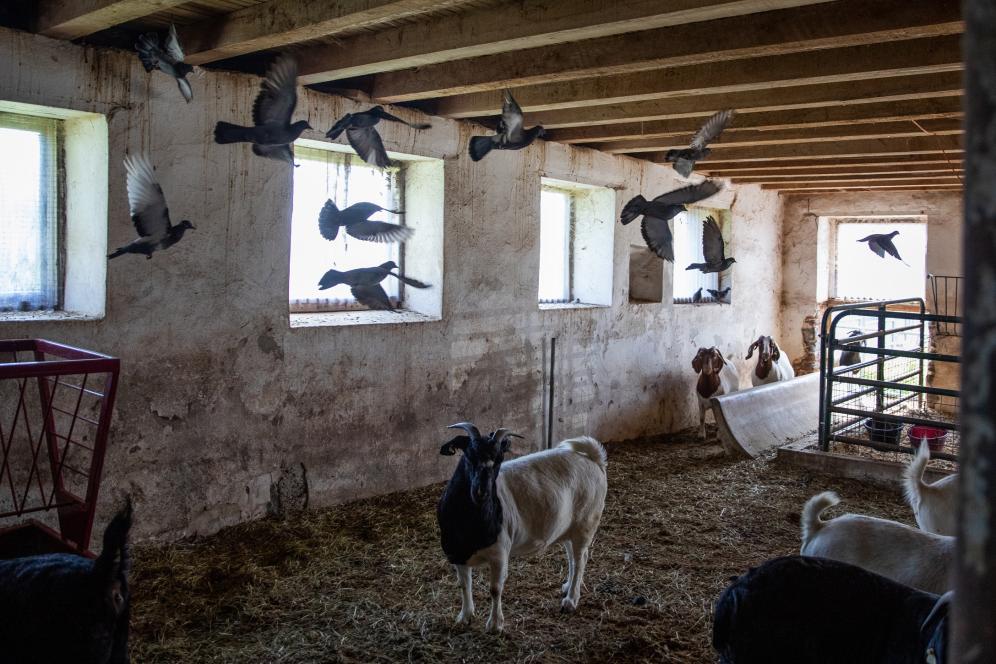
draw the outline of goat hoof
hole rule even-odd
[[[565,597],[561,603],[561,613],[572,613],[576,611],[577,606],[577,602],[569,597]]]
[[[569,584],[565,583],[562,587],[560,591],[560,597],[562,598],[566,598],[568,594],[569,590]]]
[[[490,619],[486,622],[485,631],[488,633],[495,634],[499,634],[503,632],[503,624],[497,621],[493,621]]]
[[[473,614],[469,614],[465,615],[462,611],[457,617],[455,621],[456,625],[468,625],[472,622],[473,618]]]

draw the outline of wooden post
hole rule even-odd
[[[962,355],[961,458],[958,554],[953,627],[953,662],[960,664],[989,664],[996,661],[996,4],[991,0],[964,0],[963,13],[966,23],[964,46],[966,93],[965,98],[966,120],[965,147],[966,151],[964,255],[965,279],[965,324]]]

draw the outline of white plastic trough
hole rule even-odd
[[[733,454],[756,457],[768,450],[798,439],[818,428],[819,408],[819,374],[815,373],[789,380],[746,389],[727,395],[712,398],[711,402],[720,441],[726,450]]]

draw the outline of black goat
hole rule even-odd
[[[826,559],[800,556],[789,556],[768,561],[737,578],[721,595],[715,610],[713,644],[723,664],[945,664],[947,647],[947,615],[951,592],[940,597],[913,589],[852,565]]]
[[[15,664],[51,664],[57,662],[73,662],[79,664],[128,664],[129,592],[127,579],[130,559],[127,540],[132,520],[131,500],[116,514],[104,532],[102,552],[96,560],[70,554],[49,554],[0,561],[0,662]]]

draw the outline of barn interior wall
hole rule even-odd
[[[0,337],[46,337],[121,357],[122,369],[100,504],[101,522],[125,493],[133,495],[140,512],[135,535],[159,540],[208,533],[294,502],[294,486],[306,481],[312,507],[439,482],[450,474],[455,459],[437,454],[449,423],[470,419],[484,428],[507,427],[526,436],[517,451],[531,451],[543,446],[551,338],[556,340],[554,440],[581,433],[612,441],[678,430],[697,421],[690,361],[698,346],[719,346],[747,377],[743,352],[753,338],[781,330],[782,206],[777,194],[754,186],[730,187],[708,204],[733,209],[729,253],[738,258],[732,305],[673,305],[670,296],[670,266],[664,266],[664,302],[632,305],[627,295],[630,245],[642,244],[638,223],[623,228],[615,220],[623,203],[636,193],[655,195],[681,184],[670,167],[542,141],[523,152],[496,152],[477,164],[464,155],[473,126],[433,117],[430,130],[416,131],[391,123],[381,131],[389,150],[444,159],[443,320],[403,324],[290,328],[287,303],[292,176],[288,165],[254,157],[246,145],[216,145],[211,138],[216,119],[248,121],[259,80],[246,75],[209,72],[193,79],[194,101],[184,105],[171,78],[147,74],[132,53],[91,48],[0,29],[0,99],[104,114],[109,136],[108,246],[119,246],[134,237],[126,203],[124,155],[150,153],[176,220],[191,219],[196,226],[179,245],[149,260],[127,255],[108,264],[106,314],[99,320],[7,319],[0,323]],[[614,229],[612,303],[610,307],[539,310],[537,300],[540,176],[612,187],[616,190]],[[304,135],[317,140],[340,114],[363,107],[345,99],[302,90],[297,113],[317,129]],[[798,252],[798,217],[794,204],[785,240]]]

